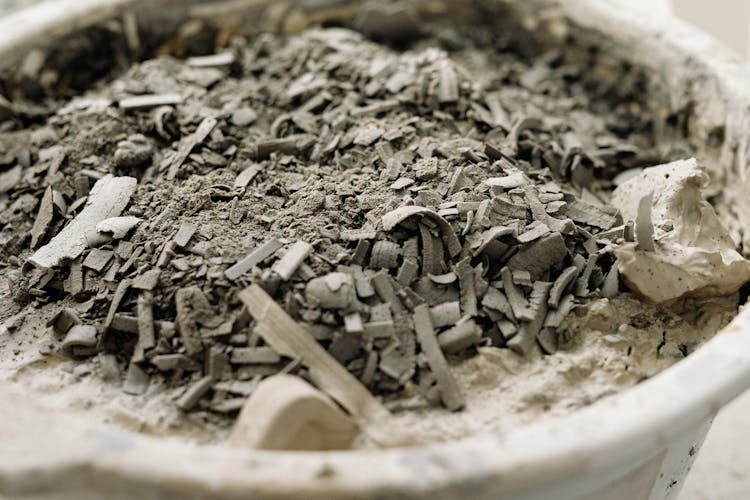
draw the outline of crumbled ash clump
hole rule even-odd
[[[560,323],[578,304],[619,293],[613,245],[634,233],[606,202],[615,175],[624,169],[662,160],[638,100],[614,100],[612,89],[592,89],[584,69],[560,50],[530,62],[492,45],[492,35],[481,30],[456,36],[439,30],[400,53],[345,29],[324,29],[286,38],[268,34],[237,43],[217,57],[180,60],[164,57],[137,64],[120,77],[68,102],[44,123],[1,133],[0,253],[8,265],[3,270],[18,308],[12,322],[38,311],[50,317],[50,348],[74,357],[98,356],[102,373],[133,394],[144,394],[155,377],[174,390],[177,406],[203,415],[235,414],[263,377],[285,371],[309,377],[304,364],[270,348],[237,293],[256,283],[374,394],[393,400],[406,392],[455,410],[463,405],[443,356],[468,357],[479,345],[493,345],[525,355],[538,350],[552,355],[558,348]],[[122,211],[95,207],[110,199],[124,201]],[[113,184],[126,177],[138,179],[132,192]]]

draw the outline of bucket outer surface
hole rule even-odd
[[[15,394],[0,386],[0,497],[39,499],[279,499],[283,498],[326,499],[396,499],[641,500],[674,500],[717,411],[750,386],[750,309],[743,308],[735,321],[684,361],[635,387],[558,420],[531,425],[511,433],[483,433],[457,441],[414,448],[321,453],[256,452],[191,444],[170,438],[156,439],[105,425],[87,426],[69,416],[51,414],[25,395]],[[642,8],[647,2],[618,0],[458,0],[414,0],[432,15],[451,15],[473,8],[474,3],[498,5],[515,14],[513,28],[559,40],[569,32],[619,59],[644,68],[649,77],[649,87],[664,114],[690,106],[695,116],[690,133],[698,140],[720,127],[725,141],[717,151],[712,178],[725,182],[745,182],[750,124],[750,73],[738,59],[704,34],[664,13],[657,15]],[[220,13],[235,6],[256,24],[279,27],[273,16],[296,8],[314,22],[316,11],[335,8],[343,17],[356,14],[359,2],[340,0],[311,0],[285,3],[285,10],[269,0],[236,0],[208,8],[198,2],[118,0],[54,0],[22,10],[0,20],[0,68],[12,68],[31,47],[49,43],[94,24],[120,18],[125,11],[161,10],[182,21],[199,12]]]

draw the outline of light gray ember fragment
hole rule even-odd
[[[490,252],[494,255],[501,254],[508,249],[508,245],[497,241],[500,237],[513,234],[515,232],[512,227],[502,226],[495,226],[486,230],[482,233],[480,245],[473,251],[473,256],[476,257],[485,252]]]
[[[161,274],[161,269],[151,269],[139,275],[133,279],[132,283],[132,287],[136,289],[143,290],[153,290],[157,285],[159,281]]]
[[[121,380],[121,373],[115,354],[108,354],[100,353],[98,357],[99,361],[101,377],[104,382],[111,383],[119,383]]]
[[[589,291],[589,282],[593,271],[596,265],[598,256],[595,254],[590,254],[587,260],[584,268],[576,281],[574,293],[579,297],[587,295]]]
[[[360,380],[364,385],[369,386],[373,381],[376,373],[379,360],[378,355],[376,351],[370,351],[367,355],[364,368]]]
[[[644,251],[651,252],[655,251],[654,239],[654,228],[652,220],[652,216],[653,192],[651,192],[639,200],[637,217],[635,223],[635,239],[638,249]]]
[[[484,181],[485,184],[491,187],[498,187],[507,190],[524,186],[530,182],[521,171],[516,173],[502,177],[495,177],[489,178]]]
[[[66,307],[67,308],[62,309],[48,321],[47,326],[51,326],[56,336],[61,336],[67,333],[72,327],[81,323],[80,317],[74,309]]]
[[[575,280],[579,273],[579,269],[575,266],[570,266],[561,273],[554,282],[549,294],[548,305],[554,308],[558,307],[559,302],[562,295],[568,288],[571,283]]]
[[[156,337],[152,307],[153,303],[153,297],[151,292],[147,291],[142,291],[139,295],[137,301],[137,311],[138,339],[133,356],[133,360],[137,362],[143,361],[145,352],[153,349],[156,345]]]
[[[452,64],[446,60],[442,60],[439,65],[438,86],[438,99],[440,103],[452,103],[458,101],[459,97],[459,88],[457,76]]]
[[[404,258],[401,266],[400,267],[396,278],[397,282],[403,286],[408,286],[415,280],[419,273],[419,268],[418,264],[415,259],[409,258]]]
[[[284,245],[278,240],[272,239],[252,251],[245,257],[229,268],[224,273],[227,278],[233,281],[237,279],[255,266],[259,264],[272,255]]]
[[[201,122],[194,133],[182,139],[179,146],[178,150],[170,160],[167,175],[167,179],[171,180],[175,178],[180,168],[195,147],[204,142],[205,140],[217,124],[216,118],[210,117],[206,117]]]
[[[354,144],[365,146],[369,146],[376,142],[383,135],[384,131],[383,129],[374,124],[367,124],[360,128],[357,134],[354,139]]]
[[[443,351],[450,354],[456,354],[478,343],[481,339],[482,332],[480,327],[476,324],[474,320],[465,316],[453,327],[439,334],[438,339],[439,344]]]
[[[352,271],[354,276],[357,293],[360,298],[365,299],[375,296],[376,293],[370,279],[364,273],[361,267],[356,266],[352,266]]]
[[[529,305],[523,293],[513,281],[511,270],[507,266],[501,270],[501,274],[504,292],[511,307],[514,317],[519,320],[530,319],[533,317],[529,309]]]
[[[187,388],[180,398],[177,399],[175,403],[177,407],[184,411],[187,411],[193,408],[204,395],[212,388],[216,381],[210,376],[205,376]]]
[[[529,271],[534,280],[539,279],[549,268],[562,262],[568,254],[564,239],[559,232],[555,232],[536,241],[521,249],[508,261],[507,266],[512,270],[518,269]]]
[[[90,325],[76,324],[69,329],[66,336],[61,345],[62,351],[70,357],[81,357],[94,355],[97,351],[97,344],[98,344],[96,327]]]
[[[390,307],[389,303],[383,303],[379,304],[376,304],[370,307],[370,316],[369,314],[370,321],[392,321],[393,316]]]
[[[417,338],[439,387],[441,399],[446,408],[452,411],[459,410],[465,405],[465,401],[441,350],[431,319],[431,314],[426,305],[419,305],[414,312],[414,325]]]
[[[497,288],[490,286],[482,299],[482,303],[483,307],[501,312],[507,319],[514,322],[517,321],[511,303],[504,293],[498,290]]]
[[[276,262],[272,268],[272,270],[280,276],[283,281],[287,281],[291,278],[302,263],[313,252],[313,247],[309,243],[302,241],[297,241],[291,246],[283,257]]]
[[[176,353],[174,354],[160,354],[151,358],[151,363],[161,371],[183,370],[188,371],[197,371],[201,366],[194,360],[182,354]]]
[[[626,221],[623,231],[623,239],[627,242],[635,242],[635,226],[634,221]]]
[[[443,269],[441,264],[442,258],[442,250],[439,239],[433,235],[427,226],[419,223],[419,227],[422,244],[422,274],[440,274]]]
[[[456,282],[458,278],[455,272],[450,272],[443,274],[439,275],[435,275],[429,274],[428,276],[433,283],[440,285],[446,286]]]
[[[533,218],[536,221],[546,224],[551,231],[568,234],[575,230],[575,225],[571,219],[558,219],[549,215],[546,210],[544,205],[539,199],[539,192],[537,188],[529,185],[524,188],[524,194]]]
[[[537,340],[544,353],[550,355],[556,353],[558,349],[558,335],[556,330],[553,328],[542,327],[537,336]]]
[[[461,309],[459,301],[450,301],[430,307],[429,311],[432,324],[435,328],[442,328],[442,327],[455,325],[461,319]]]
[[[398,264],[398,260],[401,253],[401,249],[399,245],[390,241],[384,240],[379,240],[373,245],[370,260],[370,267],[374,269],[390,269],[395,268]]]
[[[233,186],[235,188],[245,189],[249,184],[257,175],[260,171],[260,165],[254,164],[245,169],[236,176]]]
[[[110,250],[103,250],[96,248],[91,250],[82,263],[83,267],[94,270],[99,273],[103,270],[113,257],[114,252]]]
[[[524,270],[513,270],[512,275],[513,283],[520,286],[527,287],[531,287],[533,284],[530,273]]]
[[[531,229],[529,229],[517,237],[517,241],[522,244],[526,244],[550,233],[550,229],[547,225],[543,223],[539,223]]]
[[[186,247],[193,236],[197,230],[197,226],[191,223],[182,223],[173,239],[175,243],[178,247],[182,248]]]
[[[507,346],[518,354],[527,355],[532,349],[537,336],[541,329],[547,314],[547,302],[552,283],[546,282],[538,281],[534,283],[529,300],[529,309],[533,314],[532,320],[521,323],[517,334],[507,342]]]
[[[278,363],[282,360],[279,354],[269,347],[248,347],[244,348],[234,348],[230,355],[230,362],[234,364],[273,364]]]
[[[313,307],[320,307],[325,309],[344,310],[350,310],[359,305],[356,294],[354,280],[350,274],[338,272],[334,272],[308,281],[305,290],[306,299],[309,305]]]
[[[401,384],[412,377],[414,369],[414,363],[394,349],[387,352],[382,352],[378,366],[383,373],[396,380]]]
[[[53,221],[54,215],[53,193],[51,187],[47,187],[41,201],[35,221],[31,231],[32,240],[31,241],[31,248],[33,249],[37,248],[47,234]]]
[[[390,304],[390,307],[394,314],[397,314],[403,312],[404,308],[400,300],[397,296],[389,274],[384,271],[380,271],[373,276],[370,281],[377,294],[383,302]]]
[[[125,169],[138,167],[150,162],[154,153],[154,146],[143,134],[133,134],[123,141],[118,142],[113,158],[113,162],[116,167]]]
[[[125,110],[149,108],[168,105],[174,105],[182,103],[182,97],[178,94],[170,93],[168,94],[155,94],[136,96],[121,99],[118,104],[120,108]]]
[[[358,313],[352,313],[344,316],[344,328],[347,333],[364,333],[364,326],[361,315]]]
[[[557,328],[561,326],[563,321],[570,313],[576,305],[574,296],[571,293],[563,297],[560,301],[559,306],[555,309],[549,311],[546,318],[543,326],[546,327]]]
[[[500,224],[507,222],[509,220],[526,220],[528,210],[526,206],[515,204],[498,197],[494,197],[488,205],[488,209],[492,216],[499,219]],[[479,212],[477,215],[477,219],[479,219]]]
[[[445,219],[441,217],[434,211],[424,207],[414,206],[404,206],[387,213],[381,218],[383,227],[386,231],[390,231],[397,226],[413,216],[420,216],[425,217],[435,222],[438,226],[441,232],[443,241],[451,257],[454,257],[460,253],[462,248],[460,243],[451,226]]]
[[[126,394],[137,395],[143,395],[147,390],[149,385],[150,379],[149,375],[139,366],[135,362],[131,361],[128,367],[122,389]]]
[[[615,261],[612,266],[610,270],[607,274],[601,288],[601,293],[602,297],[607,298],[612,298],[616,296],[619,292],[619,266],[618,261]]]
[[[257,160],[263,160],[267,159],[274,153],[278,153],[284,155],[298,155],[304,151],[312,141],[312,136],[305,134],[296,134],[287,137],[262,140],[256,144],[257,152]]]
[[[467,257],[456,263],[454,267],[455,271],[458,276],[460,292],[460,303],[463,316],[469,316],[473,317],[477,315],[477,300],[474,277],[474,269],[471,265],[471,257]]]
[[[617,223],[618,213],[616,209],[604,206],[599,206],[580,200],[576,200],[569,203],[565,212],[568,217],[574,221],[602,229],[607,230],[611,228]]]
[[[392,338],[395,334],[395,329],[393,321],[389,320],[384,321],[372,321],[364,324],[363,326],[366,337],[373,339]]]
[[[241,127],[245,127],[253,123],[257,120],[258,115],[252,108],[246,107],[242,107],[233,111],[231,117],[231,122],[236,126]]]
[[[69,224],[46,244],[37,250],[29,259],[32,264],[44,268],[51,268],[56,266],[66,259],[74,259],[83,253],[88,246],[90,236],[96,233],[96,225],[103,220],[120,215],[127,205],[136,187],[137,179],[130,177],[115,177],[107,174],[95,183],[84,208]]]

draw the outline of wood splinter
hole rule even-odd
[[[361,428],[373,441],[384,446],[404,445],[414,441],[397,429],[388,410],[351,374],[340,364],[306,331],[293,319],[257,284],[253,284],[239,293],[239,297],[257,323],[255,331],[261,336],[266,343],[278,353],[293,359],[299,359],[306,366],[318,386],[346,409]]]

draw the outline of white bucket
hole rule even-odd
[[[0,493],[16,498],[74,499],[299,498],[419,498],[603,500],[675,499],[717,410],[750,386],[750,309],[744,308],[734,322],[688,358],[642,384],[561,419],[526,427],[510,434],[484,433],[454,442],[404,449],[314,453],[258,452],[188,444],[175,439],[157,439],[102,425],[93,428],[65,415],[51,414],[24,397],[0,388]],[[720,154],[725,170],[714,172],[715,177],[744,179],[750,126],[750,72],[710,38],[668,16],[645,15],[638,7],[642,2],[588,0],[538,1],[510,2],[528,13],[560,16],[558,25],[609,41],[606,48],[647,69],[676,108],[690,99],[698,116],[693,133],[702,134],[714,127],[724,127],[726,140]],[[62,0],[26,9],[0,21],[0,59],[19,58],[30,45],[119,15],[133,0]],[[240,0],[256,10],[265,1]],[[318,0],[294,5],[345,3]]]

